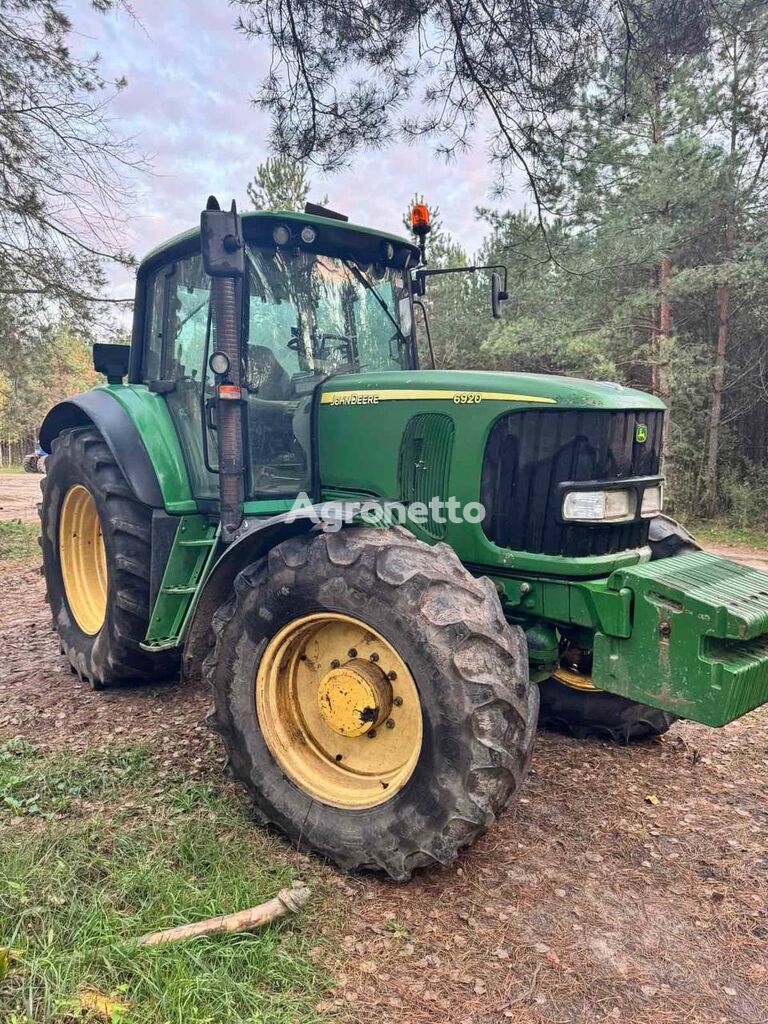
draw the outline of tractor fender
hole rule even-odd
[[[649,535],[649,545],[651,549],[651,560],[655,560],[689,552],[695,550],[701,550],[701,546],[691,534],[679,523],[670,517],[663,514],[659,514],[650,520]]]
[[[267,554],[272,548],[291,537],[317,528],[320,504],[265,519],[254,519],[224,551],[212,569],[198,594],[186,634],[182,660],[182,672],[184,680],[196,680],[200,678],[202,662],[208,651],[212,619],[218,608],[233,594],[235,577],[248,565]]]
[[[152,508],[164,509],[164,502],[158,479],[142,440],[140,432],[127,412],[108,392],[95,390],[90,392],[74,396],[53,407],[46,416],[40,428],[39,437],[40,444],[44,451],[50,452],[53,441],[62,431],[73,428],[92,425],[96,427],[104,439],[120,469],[139,501]]]

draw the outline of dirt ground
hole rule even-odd
[[[335,973],[338,986],[320,1007],[347,1024],[487,1024],[510,1020],[526,1024],[587,1024],[620,1021],[636,1024],[767,1024],[768,1009],[768,711],[761,710],[719,731],[679,722],[662,739],[628,748],[541,733],[523,799],[451,869],[427,872],[403,887],[370,877],[333,875],[346,922],[340,936],[329,923],[326,934],[340,951]],[[202,723],[208,702],[201,689],[168,686],[95,693],[83,687],[69,671],[51,631],[41,578],[35,566],[6,564],[0,568],[0,740],[18,735],[50,749],[144,742],[165,761],[196,776],[221,777],[221,751]],[[0,506],[6,503],[8,477],[0,476]]]
[[[37,521],[37,504],[40,500],[41,495],[40,486],[41,476],[37,474],[22,474],[0,473],[0,521],[19,519],[23,522],[30,522]]]

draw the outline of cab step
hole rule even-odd
[[[189,613],[199,586],[206,576],[217,554],[220,528],[219,523],[201,515],[187,515],[180,520],[152,613],[145,640],[141,645],[143,649],[153,652],[175,648],[181,645]]]

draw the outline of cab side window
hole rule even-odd
[[[174,384],[165,397],[174,422],[184,454],[194,495],[199,498],[214,498],[218,492],[216,477],[205,468],[203,429],[207,430],[207,452],[215,458],[217,436],[203,423],[202,406],[213,397],[214,382],[205,361],[205,351],[209,311],[210,281],[203,268],[201,255],[195,254],[176,261],[166,268],[165,334],[163,348],[163,379]]]
[[[146,382],[160,379],[162,375],[162,357],[164,334],[165,286],[168,267],[162,267],[149,276],[146,288],[145,313],[145,331],[142,378]]]

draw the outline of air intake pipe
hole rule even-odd
[[[201,216],[201,246],[205,270],[212,277],[211,300],[211,317],[214,344],[210,364],[216,376],[216,414],[221,532],[222,540],[227,544],[233,539],[241,523],[244,494],[241,358],[242,284],[245,266],[244,251],[239,218],[234,200],[229,211],[222,211],[215,197],[211,196]]]

